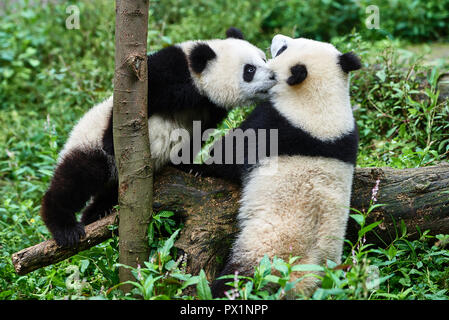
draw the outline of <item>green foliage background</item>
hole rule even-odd
[[[40,200],[48,185],[58,154],[75,122],[92,106],[111,94],[114,65],[114,0],[54,1],[45,6],[34,1],[19,0],[0,4],[0,153],[0,299],[123,298],[117,290],[117,239],[112,239],[61,263],[38,270],[26,276],[17,276],[10,261],[11,254],[50,237],[39,216]],[[195,2],[184,0],[151,0],[148,41],[150,52],[184,40],[223,37],[228,26],[241,27],[247,39],[267,52],[273,35],[279,33],[297,37],[302,36],[332,42],[342,51],[355,50],[362,58],[365,68],[353,76],[351,93],[361,137],[358,166],[389,166],[400,168],[428,165],[449,160],[449,103],[439,96],[437,80],[449,67],[447,59],[426,63],[421,56],[405,49],[412,43],[448,42],[449,22],[449,0],[391,0],[387,1],[275,0],[200,0]],[[319,298],[448,299],[448,251],[432,244],[438,239],[423,234],[421,241],[409,242],[404,235],[386,249],[360,250],[355,257],[350,252],[355,246],[346,246],[346,262],[351,263],[355,259],[353,274],[327,270],[329,290],[321,292]],[[146,276],[142,285],[146,297],[170,298],[179,295],[179,286],[153,280],[170,271],[178,281],[198,285],[207,297],[208,292],[201,277],[191,278],[181,275],[171,247],[164,241],[175,229],[170,213],[155,215],[151,230],[153,251],[163,262],[156,265],[149,263],[142,272]],[[370,263],[379,267],[383,277],[389,276],[376,292],[357,291],[364,280],[364,271]],[[380,30],[365,28],[366,7],[373,4],[380,8]],[[232,112],[216,133],[221,134],[244,119],[250,106]],[[68,30],[65,23],[69,15],[65,9],[72,4],[80,9],[80,29]],[[253,289],[273,277],[264,269],[256,274]],[[284,270],[289,263],[276,260],[273,264]],[[418,47],[422,53],[429,52],[427,44]],[[252,296],[269,297],[257,293]]]

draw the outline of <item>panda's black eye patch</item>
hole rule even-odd
[[[290,68],[291,74],[291,75],[287,80],[287,84],[291,86],[299,84],[303,82],[306,78],[308,74],[307,69],[305,65],[298,64]]]
[[[257,69],[258,68],[253,65],[249,64],[246,64],[244,67],[243,77],[244,81],[249,82],[251,82],[253,79]]]
[[[285,45],[281,47],[276,54],[275,57],[279,56],[279,55],[287,49],[287,45]]]

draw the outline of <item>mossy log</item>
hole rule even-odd
[[[228,253],[233,240],[238,231],[236,217],[239,207],[240,187],[222,180],[211,178],[195,177],[172,168],[167,168],[155,176],[153,206],[155,211],[167,210],[174,211],[184,222],[184,227],[175,245],[186,253],[188,258],[187,271],[194,274],[198,273],[200,269],[204,269],[209,279],[213,278],[221,267]],[[367,211],[371,202],[373,189],[378,181],[377,203],[385,206],[378,207],[369,214],[367,224],[380,220],[384,221],[375,229],[377,236],[372,232],[368,234],[367,241],[380,244],[388,244],[396,237],[402,219],[411,239],[419,237],[418,226],[421,231],[429,229],[431,234],[449,233],[449,163],[443,163],[437,166],[400,170],[388,168],[357,168],[354,178],[351,207],[361,211]],[[52,239],[12,255],[17,273],[24,274],[44,266],[60,261],[79,251],[65,251],[65,255],[57,254],[65,249],[55,246]],[[356,241],[359,228],[353,219],[349,219],[347,231],[347,239]],[[110,216],[95,223],[104,227],[97,227],[104,231],[107,237],[112,234],[108,227]],[[88,243],[91,236],[89,230],[83,242]],[[90,241],[90,245],[96,245],[95,241]],[[38,252],[35,247],[41,248]],[[86,245],[83,250],[90,246]]]

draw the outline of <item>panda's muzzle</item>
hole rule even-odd
[[[274,72],[271,72],[270,76],[266,82],[265,80],[264,87],[264,88],[257,91],[257,93],[264,94],[268,94],[269,91],[277,82],[276,76]]]

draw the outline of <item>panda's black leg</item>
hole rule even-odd
[[[94,196],[91,203],[87,206],[83,212],[82,216],[81,221],[85,226],[111,213],[113,208],[118,202],[118,185],[116,181],[107,184],[98,194]]]
[[[233,288],[225,283],[232,282],[232,279],[217,279],[212,282],[211,289],[212,296],[215,298],[221,298],[225,297],[225,292],[232,289]],[[233,269],[228,263],[225,268],[222,271],[217,278],[234,273]]]
[[[217,278],[227,275],[235,275],[236,273],[241,276],[252,276],[252,275],[248,268],[243,268],[243,266],[239,264],[234,262],[229,258],[228,261],[223,269]],[[214,298],[218,298],[225,297],[225,292],[230,290],[235,287],[225,284],[230,282],[233,283],[233,279],[217,279],[212,282],[211,289],[212,294]]]
[[[111,175],[111,171],[107,156],[102,150],[72,150],[66,154],[56,168],[49,188],[43,197],[41,209],[41,215],[43,220],[53,236],[57,244],[61,246],[75,246],[83,236],[85,236],[84,226],[77,221],[75,214],[83,208],[92,195],[97,194],[109,179]]]

